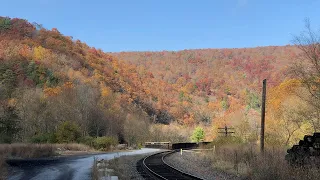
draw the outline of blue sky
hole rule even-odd
[[[320,29],[320,0],[197,0],[89,0],[4,0],[1,4],[0,16],[18,17],[42,24],[46,29],[56,28],[62,33],[85,42],[90,45],[108,52],[131,51],[147,51],[176,50],[206,48],[235,48],[290,44],[293,35],[298,34],[303,30],[305,17],[309,17],[312,25],[315,29]]]

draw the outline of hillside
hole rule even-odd
[[[208,139],[215,137],[217,133],[211,128],[226,124],[238,126],[248,123],[247,128],[255,129],[259,120],[261,85],[264,78],[268,79],[268,88],[275,88],[288,78],[287,69],[299,52],[295,46],[276,46],[238,49],[209,49],[187,50],[172,52],[168,51],[156,52],[133,52],[107,53],[89,46],[79,40],[75,40],[71,37],[62,35],[57,29],[47,30],[37,24],[32,24],[25,20],[0,17],[0,77],[1,105],[3,114],[16,120],[9,123],[17,123],[19,128],[10,129],[11,135],[1,141],[25,141],[35,136],[44,135],[48,136],[57,130],[59,125],[67,121],[75,122],[81,130],[81,137],[108,135],[117,137],[120,142],[142,142],[148,139],[159,138],[157,133],[162,132],[163,136],[158,140],[165,140],[172,137],[187,140],[190,134],[188,129],[198,125],[207,128]],[[156,136],[137,137],[147,129]],[[154,125],[153,124],[171,124],[171,127]],[[182,127],[188,127],[182,132],[175,131]],[[130,138],[137,135],[134,141]]]
[[[80,128],[82,136],[93,136],[108,135],[120,138],[120,142],[124,140],[124,125],[127,119],[134,119],[137,115],[142,123],[148,123],[147,117],[138,106],[134,105],[133,100],[137,101],[139,91],[133,91],[132,84],[126,81],[129,77],[124,72],[129,71],[132,75],[137,74],[135,68],[120,62],[115,58],[85,44],[78,40],[74,40],[70,37],[64,36],[56,29],[47,30],[36,24],[32,24],[24,20],[15,18],[13,19],[0,17],[0,68],[1,114],[7,124],[3,126],[2,137],[4,142],[19,141],[26,141],[34,136],[44,135],[48,136],[57,130],[58,125],[67,121],[76,122]],[[128,114],[134,114],[128,118]],[[152,109],[152,112],[159,113]]]
[[[186,50],[175,52],[164,51],[162,52],[132,52],[110,53],[115,57],[137,67],[139,73],[147,72],[151,72],[155,79],[163,81],[173,87],[174,91],[156,95],[157,91],[152,91],[153,100],[156,101],[159,96],[163,99],[174,100],[166,104],[173,108],[168,109],[175,118],[183,124],[190,124],[210,121],[216,117],[221,117],[240,108],[259,110],[260,106],[261,83],[263,79],[268,79],[268,84],[269,88],[280,84],[286,77],[287,66],[288,67],[299,51],[295,46],[288,46],[280,47],[275,46],[271,47],[266,47],[235,49],[210,49]],[[163,107],[163,103],[155,102],[156,107]]]

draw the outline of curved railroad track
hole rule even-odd
[[[200,178],[195,176],[181,171],[171,166],[164,161],[164,158],[168,155],[175,152],[176,151],[164,151],[166,152],[155,153],[157,154],[150,155],[139,161],[138,164],[137,168],[140,173],[145,179],[149,180],[153,179],[170,180],[204,180]]]

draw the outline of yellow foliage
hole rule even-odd
[[[37,47],[36,46],[33,50],[33,58],[36,60],[43,60],[46,56],[48,53],[46,49],[41,46]]]
[[[116,69],[116,72],[119,68],[119,64],[118,61],[114,60],[112,63],[112,65],[115,71]]]
[[[101,95],[102,97],[106,97],[110,95],[111,93],[111,89],[108,87],[101,87],[100,89]]]
[[[103,80],[104,76],[103,76],[96,70],[94,70],[93,74],[94,72],[94,78],[99,80]]]
[[[286,80],[279,85],[271,89],[270,90],[268,96],[268,107],[274,110],[279,109],[283,100],[292,95],[294,95],[295,92],[297,88],[301,86],[301,82],[299,80],[295,79],[288,79],[290,80]]]
[[[8,105],[11,107],[15,107],[17,103],[17,100],[14,98],[10,98],[8,101]]]
[[[293,79],[289,79],[291,80],[286,80],[279,85],[271,89],[270,90],[268,95],[266,119],[266,126],[268,127],[266,132],[269,139],[267,139],[268,143],[272,143],[281,144],[286,143],[286,145],[290,145],[295,143],[302,138],[304,134],[312,131],[311,124],[307,121],[303,121],[303,117],[301,117],[301,113],[308,108],[304,101],[300,99],[297,94],[304,92],[300,90],[301,84],[299,80]],[[292,133],[289,137],[288,133]]]
[[[194,85],[190,82],[188,82],[184,87],[185,91],[188,93],[192,93],[194,90]]]

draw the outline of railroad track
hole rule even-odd
[[[164,161],[164,158],[168,155],[175,152],[176,151],[165,151],[148,156],[138,162],[138,164],[137,169],[144,178],[148,180],[154,179],[169,180],[203,180],[203,179],[181,171],[171,166]]]

